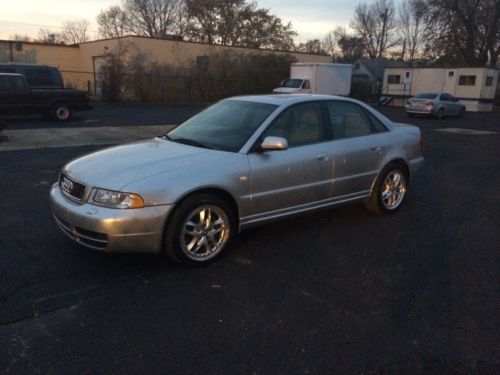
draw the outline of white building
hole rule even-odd
[[[500,70],[492,68],[387,68],[384,72],[382,95],[392,97],[392,105],[397,106],[403,106],[408,98],[422,92],[446,92],[460,99],[466,106],[467,111],[492,111],[497,87],[500,79]]]

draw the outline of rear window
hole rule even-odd
[[[14,68],[6,67],[0,67],[0,73],[16,73],[16,72]]]
[[[26,78],[30,86],[51,86],[54,84],[53,79],[52,71],[48,69],[31,68],[26,70]]]
[[[423,93],[415,96],[415,98],[424,99],[436,99],[438,95],[439,94],[431,93]]]

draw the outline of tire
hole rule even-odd
[[[437,115],[436,115],[438,119],[443,119],[444,117],[444,112],[443,108],[440,108],[437,113]]]
[[[67,121],[72,117],[73,111],[71,105],[68,103],[62,102],[61,102],[53,104],[50,111],[50,116],[53,120],[60,121],[62,122]]]
[[[415,114],[411,113],[407,113],[407,116],[410,118],[414,118],[415,116]]]
[[[166,226],[164,240],[166,254],[173,260],[181,264],[191,266],[201,266],[209,264],[219,258],[227,246],[236,228],[234,215],[229,204],[224,200],[216,196],[208,194],[195,194],[184,199],[176,208]]]
[[[390,214],[396,212],[402,205],[407,193],[408,185],[408,174],[405,168],[401,164],[395,163],[389,163],[382,171],[376,181],[370,198],[366,205],[368,209],[376,213]]]

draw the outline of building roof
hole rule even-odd
[[[387,68],[406,68],[410,67],[410,64],[406,62],[381,59],[358,59],[355,61],[362,64],[372,75],[374,77],[382,81],[384,74],[384,70]]]

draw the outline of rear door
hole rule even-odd
[[[387,135],[388,129],[377,119],[365,109],[355,103],[343,101],[328,101],[327,107],[333,134],[332,152],[333,164],[333,196],[337,199],[346,199],[364,196],[370,193],[371,186],[381,168],[384,164],[389,143]]]

